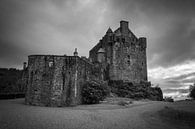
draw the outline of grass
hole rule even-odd
[[[170,123],[179,124],[177,125],[182,124],[189,126],[195,127],[195,113],[193,112],[189,112],[181,110],[177,110],[171,107],[165,106],[163,109],[158,112],[160,117],[165,121],[169,122]]]

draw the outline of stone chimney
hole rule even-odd
[[[25,61],[23,64],[23,69],[24,71],[27,67],[27,63]]]
[[[128,33],[129,28],[128,25],[128,21],[120,21],[120,25],[121,33],[127,35]]]
[[[75,55],[73,56],[78,56],[77,48],[75,48],[75,50],[73,54]]]

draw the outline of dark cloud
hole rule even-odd
[[[42,54],[72,54],[72,50],[76,47],[80,50],[78,54],[88,56],[88,50],[93,47],[104,34],[109,26],[113,29],[117,28],[121,19],[130,21],[130,28],[136,35],[148,37],[148,64],[149,68],[159,67],[157,66],[168,67],[181,63],[187,60],[194,60],[195,54],[194,50],[195,48],[195,16],[194,12],[195,2],[194,0],[138,0],[96,0],[92,1],[88,0],[39,0],[27,0],[23,1],[19,0],[0,0],[0,18],[1,16],[0,25],[0,46],[2,50],[0,52],[1,58],[0,67],[9,67],[15,64],[19,65],[19,61],[14,61],[16,55],[20,57],[21,64],[28,55],[37,53]],[[14,60],[10,63],[6,60]]]
[[[11,45],[11,44],[0,40],[1,43],[0,44],[1,48],[0,46],[0,53],[1,51],[0,57],[1,63],[1,67],[7,67],[7,65],[9,65],[8,67],[20,67],[20,66],[24,60],[27,60],[27,57],[23,56],[25,55],[25,51],[19,47],[15,45]]]
[[[124,0],[120,1],[115,1],[113,7],[121,11],[120,13],[121,17],[125,17],[132,18],[134,23],[131,25],[136,26],[135,30],[141,26],[143,26],[137,35],[141,34],[145,35],[148,39],[148,59],[149,67],[155,67],[159,66],[168,67],[182,62],[188,60],[194,59],[195,55],[194,48],[195,50],[195,36],[194,38],[195,30],[195,12],[194,14],[195,1],[191,0],[185,0],[187,1],[179,0],[146,0],[148,1],[142,0],[132,0],[130,1]],[[148,29],[144,28],[145,25]]]
[[[160,37],[157,44],[159,45],[157,46],[152,46],[151,49],[152,49],[150,52],[150,58],[154,58],[153,54],[154,55],[158,55],[158,58],[153,61],[155,62],[151,62],[156,64],[154,65],[170,66],[178,64],[183,62],[187,60],[193,60],[195,57],[195,51],[194,53],[195,45],[195,40],[194,33],[195,35],[195,30],[190,31],[189,29],[190,27],[190,23],[193,21],[190,19],[186,19],[188,20],[181,20],[178,22],[173,23],[172,28],[171,28],[166,31],[165,32],[164,36]]]

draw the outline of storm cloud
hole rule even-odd
[[[183,83],[193,82],[194,76],[190,78],[194,73],[195,56],[195,7],[195,0],[112,0],[1,0],[0,3],[0,56],[0,67],[13,67],[22,68],[22,62],[27,61],[27,56],[33,54],[62,54],[72,55],[74,48],[78,48],[79,56],[88,56],[88,52],[101,38],[110,26],[114,31],[119,25],[119,20],[128,20],[130,28],[138,37],[142,36],[147,37],[147,51],[149,78],[151,80],[158,80],[159,82],[166,82],[167,87],[177,83],[183,79]],[[182,68],[188,64],[188,70],[184,69],[180,70]],[[181,78],[186,77],[186,79]]]
[[[139,36],[144,36],[148,38],[148,63],[149,68],[153,68],[159,66],[167,67],[172,66],[187,60],[194,60],[195,53],[194,48],[195,50],[195,16],[194,12],[195,2],[191,0],[182,1],[184,0],[162,0],[158,1],[154,0],[112,0],[74,0],[76,1],[68,0],[37,0],[33,1],[29,0],[1,0],[0,5],[0,14],[1,18],[0,25],[0,30],[1,51],[0,55],[2,59],[0,66],[5,67],[9,67],[14,66],[6,61],[6,58],[12,60],[12,59],[16,61],[17,66],[21,65],[27,55],[36,53],[51,54],[71,54],[76,46],[79,50],[81,55],[89,56],[87,51],[96,44],[109,26],[116,29],[120,20],[128,20],[130,23],[130,29]],[[16,60],[15,56],[19,55],[20,59]]]

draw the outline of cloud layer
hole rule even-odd
[[[130,28],[138,37],[143,36],[147,37],[148,46],[147,50],[149,74],[151,81],[155,82],[157,80],[164,87],[176,86],[193,82],[194,78],[194,69],[193,69],[195,62],[195,22],[195,0],[140,0],[0,0],[0,18],[0,67],[13,67],[22,68],[22,62],[27,61],[27,56],[33,54],[65,54],[72,55],[74,48],[78,48],[79,54],[80,55],[88,56],[88,52],[99,40],[105,33],[108,27],[111,27],[113,30],[117,28],[120,20],[129,20]],[[184,65],[185,66],[190,68],[183,70]]]
[[[99,39],[103,36],[107,28],[110,26],[114,29],[116,29],[120,20],[124,19],[130,21],[130,29],[139,36],[146,36],[148,39],[148,63],[149,68],[157,67],[158,66],[167,67],[181,63],[187,60],[193,60],[195,55],[195,36],[195,16],[194,12],[195,2],[192,0],[171,0],[173,1],[165,0],[158,1],[154,0],[145,1],[143,0],[83,0],[37,0],[33,1],[29,0],[1,0],[0,9],[0,15],[2,20],[0,22],[1,34],[0,39],[1,47],[1,51],[0,55],[2,60],[0,65],[10,67],[14,64],[18,66],[20,62],[24,61],[25,57],[30,54],[38,53],[49,54],[47,53],[56,54],[72,54],[73,49],[77,47],[82,55],[88,56],[88,50],[97,43]],[[19,56],[16,60],[15,56]],[[8,59],[14,61],[7,61]]]

